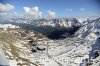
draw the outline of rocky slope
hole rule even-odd
[[[19,66],[17,65],[21,66],[24,65],[28,66],[32,65],[33,66],[38,66],[38,64],[31,61],[30,56],[33,55],[32,50],[31,52],[32,48],[32,44],[31,46],[30,41],[36,40],[37,42],[37,38],[39,41],[39,39],[44,38],[41,34],[34,32],[34,33],[30,31],[23,30],[18,28],[9,28],[11,27],[7,28],[6,31],[4,27],[3,30],[1,27],[0,32],[0,45],[2,49],[2,50],[4,53],[9,65],[12,66]],[[3,65],[3,63],[2,63],[4,60],[3,61],[0,59],[1,62],[0,65]],[[6,27],[8,26],[7,24]],[[5,61],[6,63],[6,60]]]

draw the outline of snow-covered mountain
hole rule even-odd
[[[19,26],[25,29],[30,30],[36,31],[41,33],[46,36],[52,39],[59,39],[59,37],[66,38],[63,36],[62,35],[66,33],[67,34],[69,34],[65,37],[67,37],[73,34],[78,30],[81,25],[82,27],[82,24],[77,20],[79,19],[73,18],[61,18],[47,19],[33,19],[35,20],[29,19],[20,18],[18,19],[14,19],[10,20],[10,24],[11,23],[15,25],[17,24]]]
[[[45,19],[46,20],[37,21],[36,19],[35,24],[37,23],[37,26],[44,25],[45,22],[45,25],[49,25],[52,26],[56,25],[56,21],[61,27],[63,22],[64,25],[62,26],[67,27],[74,27],[71,25],[77,26],[77,25],[81,27],[73,34],[75,36],[71,37],[68,37],[62,40],[53,40],[46,37],[40,33],[34,31],[26,30],[21,28],[9,29],[5,29],[7,30],[0,29],[0,44],[5,55],[6,60],[7,60],[9,65],[12,66],[24,66],[22,65],[31,66],[100,66],[100,18],[98,18],[94,20],[88,20],[88,19],[84,21],[84,19],[81,21],[74,19],[57,19],[49,20],[49,21]],[[62,35],[64,36],[69,35],[66,33]],[[33,21],[32,23],[29,24],[33,24]],[[51,23],[54,23],[54,25],[52,24]],[[38,23],[41,22],[43,23]],[[50,22],[50,25],[49,23]]]
[[[88,22],[92,22],[90,21],[97,19],[95,18],[91,18],[85,17],[87,18],[83,17],[85,18],[80,17],[78,18],[60,18],[48,19],[44,18],[40,19],[32,19],[20,18],[12,19],[8,20],[11,22],[18,23],[23,23],[30,24],[38,26],[46,26],[59,27],[59,26],[62,27],[68,27],[66,28],[73,26],[80,26],[80,24],[83,25],[87,24]]]
[[[9,20],[9,21],[17,23],[25,23],[34,25],[39,26],[48,26],[59,27],[59,26],[63,27],[67,27],[76,26],[80,26],[80,25],[77,19],[75,18],[62,18],[48,19],[29,19],[19,18],[17,19],[13,19]],[[83,20],[82,19],[82,21],[83,21]]]

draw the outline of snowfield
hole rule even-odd
[[[9,65],[8,62],[8,60],[6,59],[4,54],[0,46],[0,65]]]

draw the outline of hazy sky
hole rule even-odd
[[[0,0],[1,5],[5,5],[9,4],[11,8],[12,5],[13,6],[15,6],[11,9],[12,8],[8,9],[8,11],[3,11],[5,12],[1,11],[2,12],[4,12],[2,13],[7,12],[9,14],[17,13],[20,14],[24,14],[24,13],[29,15],[33,15],[32,14],[38,17],[39,15],[39,17],[42,16],[46,16],[44,15],[48,16],[59,17],[76,16],[94,16],[98,15],[98,9],[93,1],[94,0]],[[2,6],[1,9],[3,8]]]

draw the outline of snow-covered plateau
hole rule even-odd
[[[19,23],[16,25],[18,26],[12,24],[0,24],[0,66],[21,66],[100,66],[100,18],[92,19],[84,18],[86,19],[72,18],[58,18],[56,19],[40,19],[36,20],[22,19],[14,19],[10,20],[9,19],[10,23],[14,22]],[[60,29],[64,27],[64,29],[66,28],[67,30],[62,30],[66,32],[59,34],[61,35],[65,37],[65,38],[63,39],[51,39],[47,36],[46,36],[41,32],[37,32],[40,31],[40,27],[39,30],[37,27],[37,31],[24,29],[18,25],[19,24],[22,24],[20,23],[30,24],[34,26],[34,25],[39,27],[39,26],[49,26],[54,28],[58,28]],[[57,30],[56,32],[51,32],[57,34],[56,36],[58,36],[57,31],[59,32],[61,32]],[[77,26],[78,28],[79,29],[75,30]],[[64,36],[68,36],[66,37]]]

